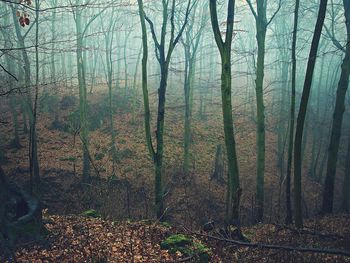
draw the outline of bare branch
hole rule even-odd
[[[220,51],[221,52],[223,51],[224,47],[224,43],[222,39],[218,21],[217,12],[217,4],[216,0],[210,0],[210,11],[212,28],[214,32],[214,37]]]
[[[17,81],[19,80],[10,72],[1,64],[0,63],[0,67],[9,75]]]
[[[282,0],[279,0],[278,7],[274,13],[271,17],[269,21],[267,22],[266,27],[270,24],[279,11],[281,7],[282,3]]]
[[[344,52],[345,52],[345,49],[336,38],[334,34],[333,35],[333,31],[332,34],[329,29],[325,24],[324,27],[326,31],[327,35],[331,40],[334,45],[340,50]]]
[[[160,47],[160,45],[157,39],[157,37],[155,31],[153,22],[150,20],[146,14],[144,14],[145,20],[149,23],[151,31],[152,37],[157,48],[158,50]]]
[[[249,0],[247,0],[248,5],[252,13],[255,18],[256,20],[257,18],[257,14],[252,5],[251,1]]]

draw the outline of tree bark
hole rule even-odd
[[[304,84],[300,105],[297,121],[296,131],[294,145],[294,209],[295,223],[296,227],[300,228],[303,226],[302,211],[302,185],[301,181],[302,165],[302,143],[304,126],[307,109],[308,102],[310,94],[311,87],[314,69],[316,61],[318,47],[326,12],[327,4],[327,0],[321,0],[315,28],[311,46],[309,55]]]
[[[342,63],[341,68],[341,73],[338,85],[336,97],[335,107],[333,115],[333,120],[331,132],[331,137],[329,146],[328,151],[328,156],[326,177],[324,186],[323,197],[323,201],[321,213],[325,214],[333,212],[334,185],[335,181],[336,169],[341,134],[342,128],[343,114],[345,110],[345,96],[349,85],[350,63],[350,0],[343,0],[344,6],[345,15],[347,32],[347,43],[345,52],[345,56]]]
[[[342,203],[341,207],[343,211],[348,212],[349,212],[350,191],[350,138],[349,136],[348,142],[348,146],[346,159],[345,168],[345,175],[342,192]]]
[[[227,28],[225,41],[222,40],[217,15],[217,5],[216,0],[210,0],[210,12],[212,28],[214,33],[215,40],[221,56],[221,91],[222,107],[224,130],[225,143],[227,155],[228,167],[227,193],[226,198],[226,205],[225,224],[228,226],[233,224],[239,220],[239,210],[240,192],[241,194],[239,179],[239,174],[237,157],[233,125],[231,91],[231,48],[233,36],[234,13],[235,7],[235,0],[229,0],[227,12]]]

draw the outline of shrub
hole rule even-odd
[[[39,103],[39,108],[44,112],[54,114],[52,113],[57,113],[58,104],[59,100],[58,96],[54,95],[50,95],[48,92],[44,92],[40,98]]]
[[[74,107],[74,105],[75,107],[77,103],[77,99],[75,96],[67,95],[66,95],[61,99],[60,104],[60,108],[63,110]]]

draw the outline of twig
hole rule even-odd
[[[15,76],[10,72],[2,65],[0,63],[0,67],[9,75],[17,81],[19,80],[15,77],[17,76]]]

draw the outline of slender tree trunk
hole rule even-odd
[[[151,116],[150,111],[148,91],[148,75],[147,71],[148,51],[148,42],[146,26],[145,21],[145,16],[143,8],[143,0],[138,0],[139,12],[142,34],[143,53],[142,58],[142,86],[144,106],[144,124],[146,141],[148,150],[153,161],[155,155],[153,146],[152,142],[152,138],[150,124]]]
[[[239,210],[238,201],[236,197],[237,193],[239,190],[239,176],[237,156],[235,142],[233,126],[232,106],[231,97],[231,66],[230,52],[226,50],[225,51],[222,57],[222,70],[221,77],[222,85],[221,83],[222,105],[224,125],[225,142],[227,154],[229,175],[228,180],[227,203],[226,220],[227,224],[231,224],[233,220],[237,220],[239,215]]]
[[[261,25],[256,27],[259,32],[257,34],[258,50],[256,80],[256,92],[257,114],[257,187],[256,191],[257,207],[257,216],[256,221],[260,223],[263,219],[264,209],[264,183],[265,161],[265,110],[263,94],[264,67],[265,53],[265,49],[266,25]]]
[[[191,93],[190,86],[190,74],[189,69],[190,65],[190,51],[188,46],[184,45],[185,53],[185,61],[184,82],[185,106],[185,113],[184,134],[184,162],[183,167],[185,176],[186,175],[188,175],[189,171],[189,166],[190,160],[189,156],[190,156],[189,152],[191,136],[191,116],[190,107],[191,109],[190,100],[190,91]]]
[[[225,224],[228,226],[233,224],[239,220],[239,209],[241,190],[239,180],[239,173],[233,125],[231,93],[231,83],[232,79],[231,74],[231,48],[233,36],[234,13],[235,5],[235,0],[229,0],[227,10],[227,29],[225,43],[222,39],[217,16],[217,5],[216,0],[210,0],[210,11],[212,28],[213,30],[216,43],[220,52],[221,60],[221,90],[222,106],[224,130],[225,145],[227,154],[228,170],[226,206]]]
[[[51,38],[52,44],[51,63],[51,81],[54,82],[55,87],[56,85],[56,71],[55,52],[55,44],[56,38],[55,25],[57,21],[56,20],[56,10],[54,10],[52,15],[51,26],[51,32],[52,36]],[[57,0],[53,0],[52,3],[53,7],[56,7],[57,5]]]
[[[163,196],[164,195],[163,188],[162,174],[163,164],[164,135],[164,130],[165,108],[165,97],[167,85],[168,71],[168,65],[169,64],[165,63],[161,65],[161,77],[160,84],[158,92],[158,106],[157,123],[157,127],[156,138],[157,142],[156,153],[154,163],[155,161],[155,201],[157,217],[160,218],[163,216],[164,209]]]
[[[16,15],[16,10],[12,5],[12,14],[15,27],[15,31],[17,38],[19,46],[22,51],[22,55],[24,63],[24,71],[25,75],[24,82],[25,80],[24,86],[26,87],[28,96],[26,104],[24,108],[29,108],[29,121],[30,125],[29,142],[29,167],[30,173],[31,189],[37,186],[40,180],[38,159],[37,152],[36,122],[36,113],[38,94],[39,71],[38,44],[38,22],[36,22],[36,41],[35,39],[36,68],[35,98],[32,107],[32,97],[30,88],[31,82],[31,76],[30,63],[26,48],[25,47],[25,36],[22,35]],[[39,3],[37,0],[35,1],[36,9],[38,9]],[[40,17],[39,16],[39,11],[35,11],[36,18]],[[26,122],[24,117],[25,124]]]
[[[82,16],[81,11],[77,8],[76,12],[75,21],[77,37],[77,47],[76,51],[77,67],[78,74],[79,96],[79,101],[80,123],[80,134],[82,142],[83,160],[83,168],[82,181],[87,182],[90,177],[90,165],[88,153],[89,141],[88,135],[87,114],[87,98],[86,89],[85,74],[83,54],[83,36],[81,16]]]
[[[141,44],[138,55],[135,67],[134,77],[133,84],[133,121],[135,122],[136,113],[137,113],[139,109],[137,107],[138,92],[137,81],[138,74],[140,61],[143,47]]]
[[[258,50],[256,70],[255,90],[256,92],[257,128],[256,136],[257,142],[256,141],[257,149],[257,173],[256,194],[257,212],[255,220],[260,223],[263,219],[264,209],[264,184],[265,162],[265,111],[263,90],[264,78],[265,49],[265,45],[267,28],[271,20],[268,23],[266,14],[267,12],[267,1],[256,1],[257,10],[255,11],[250,0],[248,0],[248,4],[254,16],[256,24],[256,37]],[[273,19],[272,15],[271,19]]]
[[[130,35],[132,31],[130,30],[125,32],[124,47],[123,52],[124,50],[124,79],[125,83],[124,86],[125,98],[126,100],[128,85],[128,69],[127,56],[126,51],[128,46],[127,42]]]
[[[16,107],[16,99],[14,94],[10,94],[10,107],[14,126],[13,135],[14,136],[11,142],[11,145],[17,149],[21,147],[19,136],[18,117],[18,115]],[[4,45],[6,49],[10,47],[10,37],[12,36],[12,32],[4,28],[1,31],[5,41]],[[7,67],[9,72],[14,72],[14,65],[9,56],[5,56]],[[14,84],[14,80],[12,76],[8,75],[8,84],[10,88],[12,88]],[[6,26],[9,22],[9,16],[5,14],[4,19],[4,23]]]
[[[318,47],[326,12],[327,4],[327,0],[321,0],[316,24],[315,28],[309,56],[308,61],[301,101],[298,115],[297,122],[294,146],[294,207],[295,223],[296,227],[300,228],[303,226],[302,211],[302,185],[301,181],[302,165],[302,143],[304,126],[307,109],[308,102],[311,88],[314,69],[316,61]]]
[[[348,212],[349,212],[350,193],[350,138],[349,136],[348,143],[345,167],[345,174],[342,192],[342,202],[341,207],[343,211]]]
[[[317,177],[316,172],[317,174],[317,168],[320,154],[321,144],[320,142],[322,139],[323,130],[321,125],[319,124],[321,116],[320,115],[321,94],[321,90],[320,87],[317,91],[316,112],[317,125],[313,128],[312,133],[312,139],[313,137],[312,143],[311,158],[311,162],[309,172],[309,174],[312,179],[316,179]],[[321,86],[324,68],[324,60],[325,56],[323,56],[322,59],[321,64],[321,68],[318,83],[319,86]]]
[[[343,0],[345,13],[347,33],[347,43],[346,47],[345,56],[342,63],[340,79],[338,85],[336,97],[335,107],[333,115],[333,120],[331,132],[331,137],[329,146],[328,151],[328,156],[326,177],[324,187],[322,208],[321,212],[325,214],[333,212],[334,186],[335,181],[336,169],[341,134],[342,128],[343,114],[345,110],[345,98],[347,90],[349,85],[350,63],[350,0]]]
[[[114,129],[113,112],[113,96],[112,92],[113,86],[113,69],[112,52],[113,34],[115,22],[112,22],[115,20],[111,20],[110,25],[109,23],[108,31],[105,35],[105,52],[107,71],[107,80],[108,90],[109,112],[109,116],[111,136],[111,151],[110,151],[112,159],[112,177],[116,177],[117,148],[116,150],[116,133]]]
[[[37,121],[37,107],[39,88],[39,52],[38,48],[39,42],[38,43],[39,31],[39,0],[35,0],[36,12],[35,11],[36,16],[35,47],[35,58],[36,63],[35,64],[36,66],[35,91],[32,112],[32,119],[30,127],[30,165],[31,183],[31,187],[32,191],[36,189],[40,183],[39,166],[38,158],[37,139],[36,123]]]
[[[191,0],[187,1],[187,7],[184,22],[176,37],[175,36],[175,26],[174,22],[175,14],[175,0],[171,1],[171,11],[169,15],[168,10],[169,1],[162,1],[163,9],[162,26],[160,38],[160,43],[155,32],[153,23],[144,13],[142,0],[138,0],[139,10],[141,23],[144,49],[147,47],[147,34],[145,24],[145,18],[148,22],[150,24],[152,36],[154,42],[157,50],[157,59],[159,63],[159,67],[161,72],[161,77],[158,92],[158,107],[157,118],[156,141],[156,151],[153,150],[151,137],[148,130],[150,126],[148,115],[146,122],[146,135],[149,148],[153,157],[155,172],[155,208],[157,216],[160,220],[164,220],[164,204],[163,181],[163,161],[164,139],[164,128],[165,110],[166,92],[168,79],[169,65],[173,51],[179,40],[187,23],[190,10]],[[144,52],[143,65],[143,81],[144,97],[147,92],[147,76],[146,74],[147,60],[144,60],[146,54]],[[170,17],[171,32],[170,40],[168,44],[165,43],[167,29],[168,17]],[[148,98],[143,102],[148,104]],[[167,52],[165,52],[165,48],[167,45]],[[145,106],[145,111],[147,106]]]

